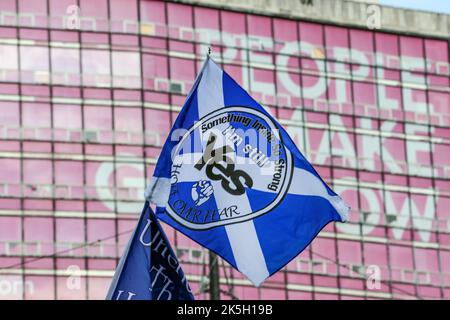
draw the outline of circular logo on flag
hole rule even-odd
[[[288,190],[292,174],[292,157],[283,142],[276,123],[265,114],[252,108],[240,106],[230,106],[213,112],[203,117],[184,133],[180,141],[172,152],[171,185],[170,195],[166,209],[169,215],[186,228],[202,230],[250,220],[269,212],[279,204]]]

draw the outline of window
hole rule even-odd
[[[193,60],[190,60],[178,58],[170,58],[170,65],[171,71],[170,78],[171,80],[170,91],[175,94],[184,94],[188,93],[193,84],[195,77],[195,65]]]
[[[137,33],[138,31],[137,3],[136,0],[110,0],[109,3],[110,9],[111,31],[114,32],[133,33]]]
[[[124,87],[135,88],[140,86],[140,58],[138,53],[113,51],[112,54],[114,85],[116,87]]]
[[[51,48],[52,77],[52,81],[54,84],[73,85],[80,85],[79,68],[79,52],[77,49]]]
[[[219,26],[220,24],[220,12],[217,10],[198,7],[199,8],[194,8],[194,15],[195,32],[196,40],[198,43],[196,46],[196,52],[203,55],[208,51],[208,47],[212,48],[211,49],[211,54],[213,58],[218,58],[222,54],[227,53],[225,52],[229,51],[222,47],[223,41],[222,33]]]
[[[56,226],[56,240],[59,245],[63,246],[65,243],[70,244],[74,244],[74,246],[81,244],[85,241],[85,233],[84,222],[82,219],[74,218],[57,218],[55,222]],[[84,253],[84,249],[75,249],[68,254],[80,255]]]
[[[170,3],[168,3],[167,8],[169,36],[170,38],[184,40],[193,41],[194,37],[192,13],[192,7],[190,6]]]
[[[436,117],[435,124],[442,126],[446,126],[446,127],[450,126],[450,93],[441,92],[433,91],[428,91],[429,107],[429,112],[432,117],[434,116]]]
[[[356,147],[355,135],[351,132],[331,131],[330,134],[330,140],[332,160],[332,164],[339,167],[356,168],[357,166],[356,151],[355,147]],[[353,127],[353,122],[351,117],[340,116],[332,114],[334,115],[330,115],[330,125],[343,128],[349,128]]]
[[[404,116],[403,115],[401,97],[401,90],[399,87],[393,86],[378,85],[378,105],[380,109],[380,116],[384,119],[388,119],[403,120]],[[378,70],[381,71],[381,69]]]
[[[420,141],[406,140],[407,152],[407,157],[409,173],[410,175],[415,176],[415,175],[419,176],[432,177],[431,158],[431,150],[430,143],[425,141]],[[425,138],[429,136],[427,126],[410,124],[406,124],[405,127],[406,133],[409,134]]]
[[[414,276],[413,272],[414,268],[413,256],[413,252],[411,247],[404,246],[390,245],[389,248],[389,253],[391,268],[391,274],[392,280],[396,281],[407,282],[414,282]]]
[[[301,79],[302,89],[301,94],[303,98],[303,104],[305,108],[312,110],[320,111],[324,111],[328,109],[326,94],[327,87],[326,86],[326,80],[325,76],[307,75],[303,74]],[[324,70],[324,65],[323,61],[320,61],[308,59],[301,59],[302,68],[314,68],[315,72],[318,70]]]
[[[170,81],[168,78],[168,61],[167,57],[158,55],[154,55],[144,54],[142,58],[143,60],[143,72],[144,82],[143,84],[145,89],[149,89],[157,91],[162,91],[167,92],[170,88]]]
[[[81,29],[85,30],[100,31],[109,31],[108,16],[108,0],[97,0],[94,2],[90,0],[79,0],[80,10],[82,14],[81,25]]]
[[[20,252],[20,246],[16,246],[21,240],[22,226],[20,217],[0,217],[0,251],[5,255],[9,255]]]
[[[29,83],[49,83],[49,61],[48,54],[49,56],[48,48],[44,47],[32,46],[20,46],[20,54],[21,76],[22,76],[21,81]]]
[[[134,132],[142,133],[142,110],[138,108],[134,108],[124,107],[126,108],[118,107],[114,107],[114,116],[115,134],[116,142],[120,143],[124,143],[128,144],[133,142],[133,138],[131,134]]]
[[[357,155],[359,163],[359,168],[367,170],[371,172],[380,172],[382,169],[382,161],[381,156],[382,154],[380,137],[376,134],[379,129],[379,123],[377,120],[366,118],[356,118],[356,129],[359,129],[365,133],[363,134],[357,134],[356,137],[357,151]]]
[[[429,39],[425,39],[425,50],[426,56],[428,61],[427,66],[429,72],[444,75],[448,75],[450,71],[449,64],[449,55],[448,42],[444,41]]]
[[[81,107],[77,105],[53,105],[53,125],[55,129],[54,132],[54,138],[58,140],[71,141],[76,141],[76,138],[80,139],[80,131],[82,126],[81,124],[82,120],[81,115]]]
[[[388,172],[397,174],[402,173],[406,173],[407,168],[406,165],[406,161],[405,157],[406,151],[405,141],[400,139],[388,138],[383,138],[383,150],[382,154],[384,170]]]
[[[85,268],[85,264],[84,259],[63,259],[59,258],[56,263],[58,270],[66,270],[70,274],[67,276],[60,276],[56,277],[56,285],[57,299],[77,300],[86,299],[86,288],[87,282],[85,277],[78,277],[76,281],[72,281],[74,276],[81,273]]]
[[[144,113],[145,117],[145,133],[146,143],[153,145],[162,146],[167,138],[171,126],[170,121],[170,116],[169,112],[161,110],[149,109],[145,109]]]
[[[24,238],[25,246],[27,254],[31,255],[35,255],[39,256],[53,254],[54,252],[54,248],[53,231],[54,225],[53,218],[29,217],[24,217]]]
[[[70,186],[83,186],[83,163],[79,161],[54,161],[55,173],[55,184],[60,185],[63,187]]]
[[[3,72],[1,80],[6,81],[18,81],[18,57],[17,46],[11,45],[5,45],[1,44],[0,47],[0,68]]]
[[[84,121],[85,135],[84,140],[95,142],[112,143],[112,111],[111,107],[97,106],[86,106],[84,109]]]
[[[379,33],[375,33],[375,43],[377,55],[377,65],[387,68],[397,69],[400,68],[400,60],[398,42],[398,36],[389,34]]]
[[[389,292],[391,287],[385,282],[389,281],[390,275],[390,266],[388,260],[388,249],[386,245],[382,244],[364,243],[364,247],[363,251],[364,257],[364,263],[366,267],[366,274],[368,271],[375,275],[374,271],[375,272],[379,270],[381,278],[385,280],[380,282],[381,287],[379,288],[383,292]]]
[[[55,288],[55,278],[52,276],[25,276],[24,293],[25,299],[34,300],[51,300],[55,299],[55,294],[54,296]]]
[[[23,161],[23,166],[24,182],[28,184],[32,184],[29,189],[33,191],[39,191],[35,189],[38,186],[32,186],[36,184],[41,184],[48,185],[52,184],[52,169],[50,160],[35,160],[27,159]]]
[[[73,14],[73,10],[68,12],[68,8],[72,5],[77,4],[71,0],[50,0],[49,3],[50,3],[49,8],[50,14],[48,15],[52,17],[51,22],[51,27],[54,28],[62,29],[66,28],[67,24],[65,22],[65,18],[68,14],[69,12]]]
[[[91,256],[100,257],[116,257],[115,238],[116,231],[115,228],[115,224],[114,220],[106,219],[89,219],[87,223],[87,234],[88,242],[92,242],[94,241],[101,240],[97,245],[88,247],[88,251]]]
[[[88,295],[88,299],[91,300],[104,300],[106,296],[111,283],[111,279],[108,277],[109,278],[103,277],[89,277],[88,280],[88,289],[89,287]]]
[[[82,70],[83,84],[87,86],[110,86],[110,56],[108,51],[96,50],[89,50],[87,49],[82,51]]]
[[[19,20],[19,25],[23,27],[28,26],[32,27],[36,27],[47,28],[47,0],[18,0],[18,11],[21,16]]]
[[[142,24],[140,30],[141,34],[153,36],[167,36],[165,14],[165,6],[164,2],[160,1],[139,1],[140,9],[140,19]]]
[[[377,97],[377,88],[375,84],[369,82],[365,82],[353,81],[352,84],[353,97],[354,109],[355,114],[365,116],[375,116],[377,113],[377,104],[378,106]]]
[[[323,34],[322,26],[318,24],[309,23],[305,22],[300,22],[299,27],[300,45],[302,56],[308,57],[316,59],[323,59],[325,56],[325,52]]]
[[[361,30],[349,30],[350,35],[351,53],[351,58],[353,63],[365,65],[374,65],[375,61],[374,42],[373,32],[369,31]]]
[[[402,69],[406,70],[410,70],[416,72],[425,70],[425,64],[423,48],[423,43],[422,39],[418,38],[401,36],[400,39],[400,48],[402,56],[401,57],[401,65]],[[406,75],[409,75],[409,72],[405,72]]]
[[[348,61],[350,57],[349,45],[348,41],[349,41],[348,31],[346,28],[327,26],[325,26],[325,30],[326,50],[326,55],[328,59],[339,61]]]

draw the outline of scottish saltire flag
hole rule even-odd
[[[216,253],[245,275],[257,286],[299,254],[314,238],[325,225],[332,221],[346,221],[349,209],[340,197],[329,188],[311,165],[300,152],[286,132],[271,115],[227,74],[223,71],[208,57],[168,137],[156,166],[154,175],[146,191],[146,198],[157,205],[156,216],[195,241]]]
[[[107,299],[116,300],[192,300],[194,299],[186,278],[176,257],[167,239],[148,202],[146,202],[137,226],[120,260],[107,295]]]

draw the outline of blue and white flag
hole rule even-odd
[[[114,300],[194,300],[190,287],[178,261],[167,239],[148,202],[146,202],[137,226],[120,260],[107,295],[107,299]]]
[[[156,216],[195,241],[218,254],[230,264],[244,274],[257,286],[284,266],[308,246],[324,226],[330,221],[346,221],[350,209],[339,196],[331,190],[301,153],[286,132],[272,116],[227,74],[208,57],[179,115],[163,148],[152,179],[146,191],[146,198],[157,205]]]

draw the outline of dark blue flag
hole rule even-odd
[[[107,299],[114,300],[195,300],[186,278],[165,234],[148,203],[146,202],[137,226],[119,263],[107,295]]]

